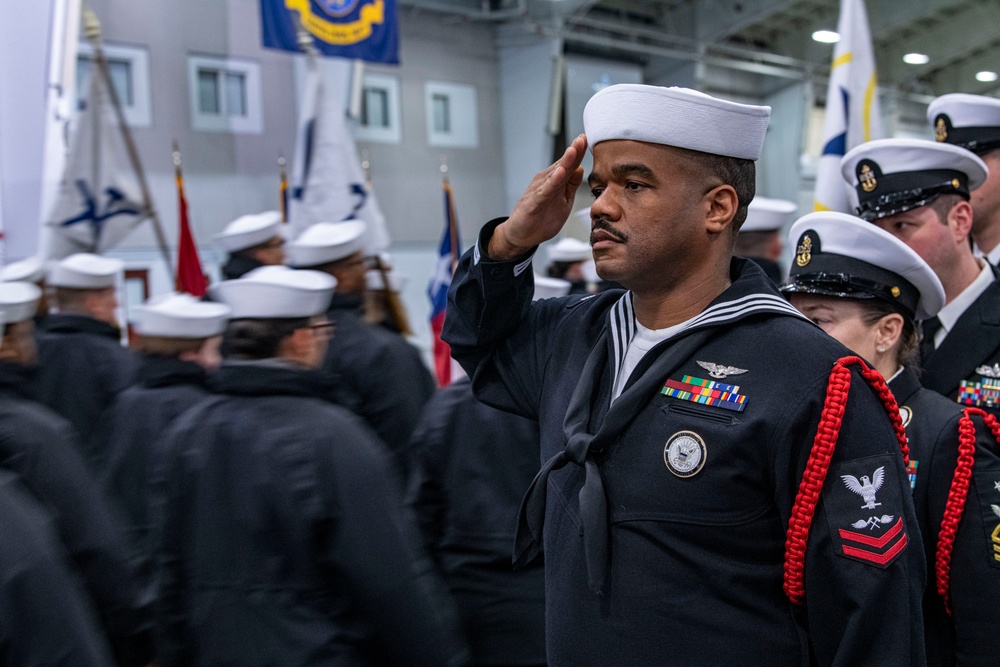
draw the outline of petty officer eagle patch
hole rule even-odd
[[[827,518],[837,555],[886,569],[905,549],[909,539],[903,516],[903,504],[895,459],[887,454],[844,462],[830,468],[826,481],[824,493]]]

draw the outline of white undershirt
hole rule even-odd
[[[618,375],[616,379],[611,401],[619,397],[633,371],[649,350],[659,343],[667,340],[685,329],[694,318],[668,328],[653,330],[646,328],[636,321],[636,332],[630,343]]]
[[[934,340],[935,348],[939,347],[949,331],[954,327],[960,317],[993,282],[994,276],[991,266],[986,262],[977,278],[962,291],[959,295],[940,310],[937,316],[943,325],[936,334]]]

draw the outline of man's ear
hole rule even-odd
[[[971,233],[973,221],[973,210],[970,203],[964,200],[959,202],[949,210],[947,218],[949,224],[955,237],[956,242],[965,242]]]
[[[706,231],[713,234],[720,234],[730,228],[739,206],[739,200],[734,188],[727,184],[722,184],[709,191],[702,200],[706,208]]]

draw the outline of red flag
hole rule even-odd
[[[204,296],[207,290],[207,280],[204,274],[195,242],[190,227],[186,200],[183,187],[183,178],[181,172],[179,151],[175,148],[174,157],[176,182],[178,191],[179,223],[178,258],[176,276],[176,289],[180,292],[185,292],[197,297]]]

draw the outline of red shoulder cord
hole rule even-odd
[[[1000,426],[994,416],[979,408],[970,407],[964,409],[962,417],[959,422],[959,440],[957,464],[947,499],[935,553],[935,570],[937,590],[943,601],[947,613],[951,616],[950,599],[950,565],[954,542],[959,524],[963,514],[968,492],[976,448],[975,443],[976,438],[975,425],[971,417],[979,414],[995,439],[1000,444]]]
[[[801,604],[805,595],[804,568],[807,544],[812,521],[838,439],[851,383],[851,372],[847,366],[858,365],[862,376],[878,395],[891,421],[899,443],[905,465],[909,465],[909,452],[905,432],[896,401],[881,374],[867,365],[860,357],[850,356],[839,359],[835,364],[828,382],[824,404],[814,441],[793,506],[786,536],[784,570],[784,592],[794,604]]]

